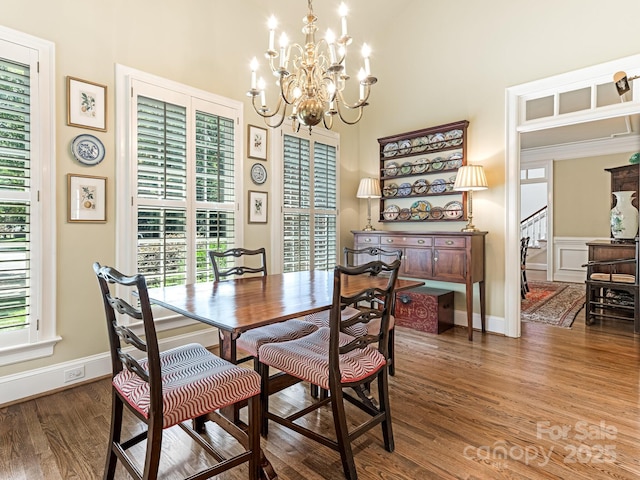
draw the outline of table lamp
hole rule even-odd
[[[473,225],[472,220],[473,216],[472,209],[472,195],[474,191],[487,189],[488,187],[487,181],[484,172],[483,167],[479,165],[467,165],[459,168],[454,184],[453,190],[458,191],[469,191],[467,209],[468,207],[468,224],[461,230],[464,232],[475,232],[479,230]]]
[[[356,196],[359,198],[366,198],[368,207],[367,225],[363,229],[363,231],[370,231],[375,230],[371,224],[371,198],[381,198],[381,192],[379,182],[377,179],[371,178],[361,178],[359,186]]]

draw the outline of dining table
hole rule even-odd
[[[236,278],[218,282],[206,282],[150,288],[148,292],[150,302],[186,317],[217,328],[220,334],[220,357],[237,364],[236,340],[242,333],[252,329],[330,309],[333,301],[333,271],[314,270]],[[341,289],[345,295],[353,294],[370,287],[385,287],[389,280],[383,276],[344,276]],[[262,451],[261,479],[275,480],[278,476]],[[270,394],[298,381],[288,375],[280,374],[279,382],[270,382]],[[424,285],[423,280],[396,279],[395,291],[405,290]],[[221,414],[230,421],[240,424],[238,404],[221,409]]]
[[[313,270],[273,274],[263,276],[243,277],[217,282],[206,282],[151,288],[148,292],[151,303],[162,307],[189,318],[217,328],[220,333],[220,357],[235,363],[237,359],[236,340],[244,331],[330,309],[333,298],[333,270]],[[345,294],[349,295],[369,287],[384,287],[389,279],[382,276],[351,276],[344,279],[342,287]],[[423,285],[423,281],[412,279],[397,279],[395,287],[396,292],[413,288]]]

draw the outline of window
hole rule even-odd
[[[304,136],[283,134],[283,272],[289,272],[315,269],[324,270],[333,268],[337,264],[338,230],[337,217],[338,213],[337,184],[338,140],[333,136],[324,138],[315,132],[310,136],[305,132]]]
[[[165,286],[213,280],[213,271],[207,256],[207,250],[223,250],[236,246],[240,240],[235,226],[242,224],[235,192],[242,191],[235,171],[241,167],[241,132],[239,128],[241,108],[238,103],[119,66],[117,79],[124,87],[129,83],[130,98],[121,98],[119,88],[116,95],[125,104],[132,131],[123,131],[129,148],[119,157],[117,180],[127,185],[128,193],[118,197],[124,200],[118,207],[118,263],[124,269],[144,274],[150,287]]]
[[[55,334],[55,178],[53,158],[53,44],[24,34],[0,27],[0,364],[7,364],[52,354],[53,345],[60,339]]]

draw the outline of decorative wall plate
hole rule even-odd
[[[266,169],[263,164],[258,163],[254,163],[251,168],[251,178],[254,183],[258,185],[264,184],[267,178],[267,173]]]
[[[401,196],[407,196],[411,195],[412,191],[412,187],[410,183],[406,182],[400,185],[398,189],[398,195]]]
[[[423,220],[428,218],[431,207],[431,203],[424,201],[416,201],[411,206],[411,220]]]
[[[453,201],[448,203],[444,206],[444,215],[446,218],[453,219],[461,218],[463,215],[463,206],[461,202],[457,201]]]
[[[74,138],[71,144],[71,151],[73,155],[80,163],[91,166],[99,164],[105,158],[105,148],[102,142],[98,138],[93,135],[87,134],[81,134]]]
[[[392,183],[385,185],[383,189],[383,193],[384,197],[392,197],[396,196],[398,192],[398,188],[397,184],[393,183]]]
[[[383,212],[383,216],[385,220],[394,220],[398,217],[400,210],[400,208],[396,205],[389,205]]]
[[[411,141],[409,140],[402,140],[398,142],[399,154],[401,155],[405,155],[411,153],[412,147]]]
[[[394,156],[397,154],[398,144],[394,142],[392,142],[387,144],[383,147],[384,157],[389,157]]]

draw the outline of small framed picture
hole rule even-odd
[[[71,126],[80,127],[95,130],[106,131],[107,113],[107,86],[76,78],[67,75],[67,124]]]
[[[267,153],[268,131],[263,128],[251,125],[249,124],[247,137],[248,141],[248,157],[251,158],[263,160],[267,160]]]
[[[68,194],[68,222],[85,222],[102,223],[106,222],[106,177],[78,175],[74,174],[67,174]]]
[[[268,193],[267,192],[249,191],[249,219],[248,223],[267,223]]]

